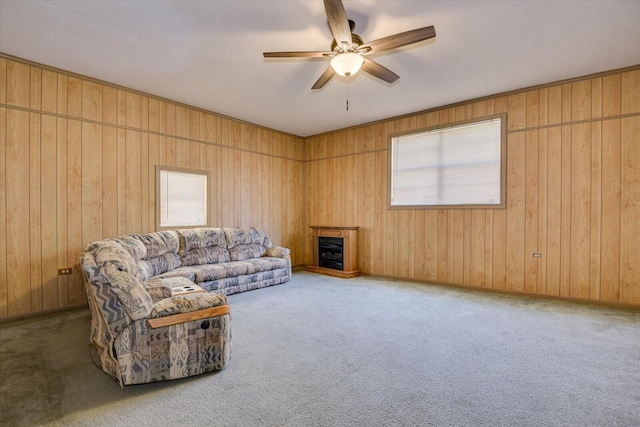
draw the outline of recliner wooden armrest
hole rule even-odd
[[[222,305],[204,309],[162,317],[149,319],[147,321],[151,328],[158,328],[191,321],[207,318],[221,316],[230,313],[229,305]]]

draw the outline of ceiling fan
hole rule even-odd
[[[361,69],[369,74],[391,84],[400,77],[390,70],[365,56],[370,54],[404,46],[435,37],[435,28],[431,26],[420,28],[389,36],[366,43],[362,39],[359,35],[353,33],[356,24],[347,18],[345,10],[341,0],[324,0],[325,9],[329,25],[334,38],[329,51],[263,52],[264,58],[305,57],[332,57],[330,65],[313,85],[312,89],[320,89],[337,73],[344,76],[351,76]]]

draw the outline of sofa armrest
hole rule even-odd
[[[151,328],[158,328],[192,321],[202,319],[220,316],[230,313],[229,305],[222,305],[184,313],[180,313],[158,318],[148,319],[148,323]]]
[[[183,314],[205,309],[227,305],[227,296],[209,293],[192,293],[190,294],[176,295],[172,297],[161,300],[154,304],[149,317],[153,319],[179,314]]]
[[[286,258],[290,256],[290,249],[288,248],[283,247],[279,246],[272,246],[274,247],[267,248],[263,256],[272,257],[282,258]]]

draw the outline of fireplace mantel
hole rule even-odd
[[[358,226],[311,226],[313,237],[313,260],[314,264],[306,266],[305,270],[343,278],[350,278],[358,276],[362,273],[357,269],[357,238]],[[327,238],[336,238],[342,240],[342,269],[330,268],[320,266],[319,240],[324,237]]]

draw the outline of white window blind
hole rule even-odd
[[[497,118],[474,123],[392,137],[391,142],[391,187],[390,206],[452,206],[475,205],[501,205],[502,201],[501,183],[502,129],[502,118]]]
[[[207,173],[195,173],[165,169],[159,169],[159,199],[160,208],[159,227],[207,226]]]

